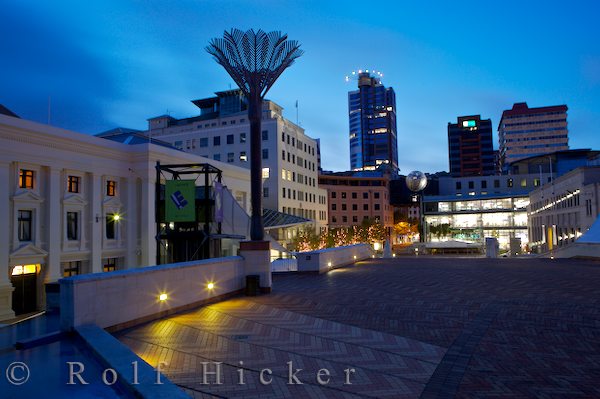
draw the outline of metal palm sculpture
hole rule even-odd
[[[225,69],[242,91],[248,100],[248,115],[250,123],[250,155],[251,177],[251,201],[252,211],[250,236],[252,240],[263,240],[264,234],[262,219],[262,173],[261,150],[261,125],[262,103],[265,95],[285,69],[292,65],[295,59],[303,54],[299,42],[287,39],[287,35],[277,31],[267,33],[261,30],[255,31],[251,29],[245,32],[233,28],[230,32],[225,31],[223,38],[213,38],[206,49],[214,58]]]

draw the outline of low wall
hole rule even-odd
[[[370,245],[366,244],[357,244],[355,245],[323,249],[315,251],[303,252],[296,254],[298,266],[297,267],[299,272],[313,272],[324,273],[331,269],[347,265],[364,259],[371,258],[373,251]]]
[[[544,257],[548,257],[553,256],[557,258],[572,258],[576,257],[593,258],[600,258],[600,243],[580,243],[576,242],[563,247],[555,248],[551,254],[550,252],[546,253]]]
[[[102,328],[126,327],[193,307],[216,298],[238,292],[245,286],[245,277],[244,258],[238,256],[228,257],[103,273],[80,275],[59,280],[60,286],[60,308],[61,328],[65,331],[81,325],[94,324]],[[210,281],[214,284],[213,290],[206,287]],[[166,300],[160,300],[160,294],[166,294]]]

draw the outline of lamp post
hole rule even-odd
[[[303,54],[298,41],[288,40],[287,35],[277,31],[267,33],[261,30],[255,31],[251,29],[245,32],[237,29],[233,29],[229,32],[225,31],[222,38],[213,38],[205,49],[228,73],[246,97],[248,102],[248,115],[250,126],[251,205],[252,209],[250,235],[252,241],[263,241],[264,233],[262,218],[262,179],[261,134],[262,103],[265,95],[285,69],[292,65],[295,59]]]

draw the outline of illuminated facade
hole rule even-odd
[[[551,184],[546,184],[530,193],[531,203],[529,207],[529,231],[532,247],[540,252],[544,252],[557,247],[562,247],[572,243],[589,229],[591,225],[595,222],[600,214],[599,204],[600,198],[600,166],[588,166],[575,169],[553,180]]]
[[[527,207],[529,203],[529,192],[541,184],[538,175],[522,175],[504,176],[483,176],[456,178],[444,177],[439,178],[439,196],[424,196],[425,236],[427,241],[433,242],[438,241],[458,240],[483,244],[486,237],[493,237],[497,238],[502,249],[507,249],[511,238],[520,238],[523,248],[529,241],[527,223]]]
[[[358,90],[348,92],[349,119],[350,166],[352,170],[373,170],[382,164],[388,164],[394,172],[398,170],[398,156],[396,126],[396,106],[395,93],[392,87],[386,88],[379,79],[366,72],[359,71],[358,78]]]
[[[493,175],[495,173],[494,160],[494,153],[492,135],[492,125],[490,119],[482,120],[479,115],[458,117],[456,124],[448,123],[448,135],[449,167],[450,173],[453,177]]]
[[[156,162],[171,164],[209,163],[222,171],[224,189],[223,202],[230,205],[223,215],[223,233],[230,233],[228,227],[233,225],[230,215],[236,207],[248,220],[249,203],[242,209],[232,198],[244,197],[250,193],[250,178],[248,170],[183,152],[164,146],[148,144],[148,140],[141,136],[141,141],[127,140],[130,144],[126,144],[52,127],[0,114],[0,185],[5,189],[0,192],[0,265],[0,321],[9,318],[16,313],[25,313],[45,308],[45,285],[61,278],[78,274],[106,272],[156,264],[157,231],[155,205],[156,183]],[[242,225],[238,216],[234,222]],[[236,251],[229,249],[230,255]]]
[[[507,172],[510,164],[521,159],[569,149],[567,119],[567,106],[563,105],[533,108],[529,108],[526,103],[515,103],[511,110],[504,110],[498,127],[499,143],[499,157],[503,172]]]

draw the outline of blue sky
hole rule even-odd
[[[235,85],[225,72],[204,49],[210,39],[233,27],[280,30],[302,43],[305,54],[281,76],[267,96],[285,108],[284,114],[294,122],[296,118],[295,101],[299,102],[299,121],[309,135],[322,140],[323,168],[331,170],[349,169],[347,92],[356,86],[343,80],[354,69],[376,69],[385,73],[383,83],[396,91],[400,169],[404,174],[416,169],[431,172],[448,169],[447,124],[460,115],[480,114],[497,126],[503,109],[510,109],[514,102],[526,101],[530,107],[567,104],[571,148],[600,148],[600,2],[516,1],[489,2],[483,1],[376,2],[260,1],[54,1],[4,0],[0,28],[0,102],[24,118],[47,123],[49,97],[51,105],[51,124],[85,133],[96,133],[118,126],[144,129],[147,118],[168,112],[178,118],[195,115],[199,110],[189,102]]]

